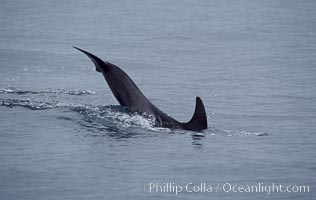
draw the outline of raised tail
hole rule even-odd
[[[92,61],[95,65],[96,67],[96,71],[102,73],[102,67],[100,67],[106,63],[107,62],[105,62],[96,56],[91,53],[77,47],[74,46],[72,47],[80,51],[88,56]]]
[[[196,97],[196,103],[195,110],[193,116],[189,122],[185,123],[183,123],[183,128],[187,130],[197,131],[201,131],[202,130],[207,129],[208,125],[207,124],[207,118],[205,108],[203,103],[200,97]]]

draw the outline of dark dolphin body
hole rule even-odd
[[[161,127],[172,128],[176,128],[195,131],[199,131],[207,129],[207,119],[205,110],[204,106],[200,97],[196,97],[196,104],[195,111],[192,118],[189,122],[185,123],[179,122],[163,112],[148,100],[128,75],[122,70],[117,66],[111,63],[102,60],[96,56],[84,50],[74,47],[76,49],[82,52],[88,56],[96,66],[96,71],[102,73],[110,88],[116,98],[121,105],[126,107],[133,111],[146,114],[151,116],[154,118],[155,126]]]

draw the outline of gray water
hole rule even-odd
[[[0,13],[0,199],[157,199],[315,199],[316,177],[316,134],[316,2],[311,0],[291,1],[268,0],[264,1],[79,1],[29,1],[16,0],[1,2]],[[201,133],[153,127],[151,120],[132,113],[119,106],[101,75],[95,71],[92,62],[85,56],[71,47],[73,45],[86,49],[105,59],[122,67],[132,78],[151,101],[168,114],[181,121],[188,121],[192,116],[196,96],[200,96],[204,102],[208,118],[209,128]],[[238,192],[228,191],[227,184],[241,186],[282,184],[282,186],[309,186],[309,191],[287,192],[267,191]],[[150,183],[160,185],[184,186],[188,184],[212,186],[212,191],[191,192],[184,189],[178,194],[172,191],[150,190]]]

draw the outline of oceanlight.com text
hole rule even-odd
[[[218,192],[229,193],[263,193],[269,195],[273,193],[306,193],[310,192],[310,185],[285,184],[272,183],[266,184],[262,182],[251,184],[247,184],[227,183],[229,182],[223,183],[218,183],[218,184],[202,182],[198,183],[193,183],[189,182],[184,184],[178,184],[173,182],[159,183],[155,182],[151,182],[140,187],[140,191],[141,190],[145,192],[156,193],[173,193],[177,195],[184,192],[189,193],[214,193]]]

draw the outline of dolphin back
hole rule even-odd
[[[88,52],[77,47],[73,47],[82,52],[88,56],[92,61],[95,65],[97,71],[102,73],[110,88],[112,92],[120,104],[129,108],[133,111],[141,112],[142,113],[146,113],[155,117],[156,125],[158,126],[170,128],[181,128],[187,130],[195,131],[199,131],[207,129],[207,118],[205,109],[202,101],[200,97],[196,97],[196,103],[195,110],[193,116],[189,122],[185,123],[179,122],[163,112],[150,102],[140,90],[137,86],[127,74],[121,69],[117,66],[111,63],[102,60],[96,56]]]
[[[190,121],[186,123],[183,123],[183,128],[187,130],[197,131],[201,131],[202,130],[207,129],[208,125],[207,122],[207,118],[205,108],[203,103],[200,97],[196,97],[196,104],[194,113]]]

